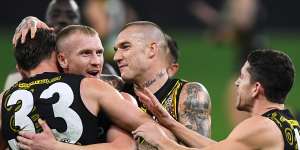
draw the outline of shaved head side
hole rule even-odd
[[[123,31],[129,28],[135,28],[137,32],[144,34],[143,36],[145,41],[146,41],[150,44],[152,44],[154,41],[157,45],[158,44],[160,51],[160,56],[163,58],[165,58],[165,54],[166,56],[169,52],[170,51],[167,45],[167,42],[164,33],[160,27],[156,24],[152,22],[148,21],[134,21],[136,22],[131,22],[127,24],[123,27],[121,31]]]

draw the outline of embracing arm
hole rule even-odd
[[[107,134],[107,143],[102,143],[89,145],[81,146],[71,145],[75,147],[71,148],[70,146],[68,149],[73,150],[97,150],[101,149],[110,150],[118,150],[122,149],[127,150],[135,150],[136,148],[136,144],[133,138],[125,131],[115,126],[111,126]],[[62,148],[60,149],[64,150],[67,148]],[[68,145],[70,145],[69,143]]]
[[[70,144],[65,143],[57,141],[52,133],[51,129],[48,126],[44,121],[39,120],[39,124],[43,127],[43,132],[37,134],[29,132],[25,132],[23,131],[18,134],[22,135],[17,137],[17,140],[18,138],[20,148],[27,150],[96,150],[98,149],[117,150],[123,149],[128,150],[132,150],[136,149],[136,145],[135,142],[131,136],[126,132],[114,126],[111,126],[108,131],[107,136],[107,143],[103,143],[87,145],[82,146]]]
[[[114,124],[130,132],[135,129],[140,125],[148,121],[153,121],[147,114],[143,112],[134,105],[129,101],[124,98],[118,91],[108,84],[101,80],[96,79],[92,78],[86,78],[82,80],[81,85],[81,95],[85,98],[83,99],[87,99],[95,101],[95,105],[98,105],[100,109],[104,111],[110,118]]]

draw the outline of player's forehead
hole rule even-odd
[[[120,32],[116,40],[116,46],[123,43],[128,43],[133,44],[139,42],[145,41],[146,37],[145,33],[135,28],[127,27],[129,28],[127,28]]]
[[[97,34],[93,35],[89,35],[84,33],[76,32],[64,38],[62,42],[61,43],[61,47],[62,47],[66,50],[70,50],[71,52],[69,53],[74,53],[78,52],[82,50],[104,51],[104,49],[100,39]]]

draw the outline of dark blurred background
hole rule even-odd
[[[143,19],[153,21],[164,27],[190,27],[197,28],[202,25],[189,13],[188,8],[188,4],[196,0],[129,0],[124,0],[131,6],[132,6],[142,20]],[[295,0],[287,1],[288,2],[269,0],[261,0],[265,10],[268,14],[268,18],[266,22],[266,27],[269,29],[292,30],[300,30],[300,19],[297,19],[299,12],[300,1]],[[1,2],[0,11],[0,22],[1,26],[11,26],[13,29],[18,23],[23,18],[30,15],[36,16],[39,18],[45,18],[45,11],[50,0],[32,0],[28,1],[24,0],[6,0]],[[224,0],[207,0],[207,4],[208,3],[219,10],[224,3]],[[81,7],[84,4],[85,0],[76,0]]]
[[[232,82],[236,74],[235,68],[239,65],[235,61],[235,57],[238,57],[236,48],[228,41],[220,43],[214,41],[211,35],[212,31],[209,25],[200,20],[191,13],[191,4],[198,0],[126,0],[127,5],[131,7],[136,13],[139,20],[147,20],[155,22],[159,25],[177,41],[181,51],[180,60],[180,69],[177,77],[192,81],[198,81],[205,85],[210,94],[212,102],[212,137],[217,140],[225,138],[232,129],[233,125],[230,121],[228,111],[228,88]],[[287,53],[293,60],[295,64],[296,70],[300,70],[300,53],[299,49],[300,43],[300,26],[299,11],[300,1],[293,0],[287,1],[261,0],[263,14],[256,16],[263,22],[263,38],[265,42],[265,47],[281,50]],[[12,50],[11,40],[15,29],[24,17],[29,16],[35,16],[44,21],[45,15],[45,11],[50,0],[3,0],[0,6],[0,48],[1,52],[0,59],[0,88],[3,87],[6,76],[14,70],[15,64],[12,54]],[[288,97],[288,107],[292,109],[295,113],[300,110],[300,106],[297,101],[300,96],[300,79],[296,74],[296,80],[293,88]],[[207,0],[206,3],[219,12],[223,8],[224,0]],[[85,3],[84,0],[76,0],[82,10]],[[87,25],[87,20],[83,20]]]

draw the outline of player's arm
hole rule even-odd
[[[133,138],[130,134],[123,130],[113,125],[109,128],[107,135],[107,143],[102,143],[89,145],[81,146],[67,144],[65,147],[62,147],[56,150],[62,149],[60,150],[100,150],[98,149],[113,150],[135,150],[136,148],[136,144]]]
[[[208,144],[206,147],[197,147],[203,150],[218,150],[220,149],[225,150],[240,149],[238,150],[261,149],[284,149],[284,144],[281,133],[279,129],[274,122],[265,117],[257,116],[246,120],[237,126],[225,140],[215,143]],[[157,147],[161,150],[174,150],[172,149],[181,150],[188,150],[194,148],[188,148],[178,144],[168,139],[160,129],[154,125],[149,123],[143,125],[133,132],[134,133],[134,137],[139,136],[143,137],[147,141],[151,143]],[[206,137],[199,135],[200,140],[205,140]],[[196,139],[190,138],[191,141]]]
[[[153,121],[147,114],[143,112],[135,106],[129,101],[125,100],[125,99],[118,91],[108,84],[101,80],[99,80],[91,78],[86,78],[82,80],[81,85],[81,94],[84,100],[85,99],[92,100],[96,103],[94,104],[99,106],[99,108],[106,112],[107,115],[111,118],[112,122],[118,126],[119,126],[128,131],[131,131],[137,128],[137,127],[145,122],[149,121]]]
[[[205,87],[199,83],[195,82],[191,82],[185,84],[182,89],[179,100],[178,109],[179,122],[185,126],[186,127],[198,133],[207,137],[210,137],[211,131],[211,103],[209,95]],[[188,144],[189,146],[189,143],[185,143]]]
[[[141,125],[146,122],[154,122],[151,117],[142,111],[137,107],[123,97],[118,91],[108,84],[103,81],[92,78],[85,78],[81,83],[81,94],[85,99],[94,100],[96,101],[96,105],[99,105],[100,109],[103,109],[111,119],[114,124],[119,127],[129,132],[134,130]],[[174,140],[175,139],[172,133],[166,129],[164,129],[168,136]]]
[[[131,150],[129,149],[135,150],[136,148],[136,144],[132,136],[127,132],[115,126],[113,126],[108,130],[107,141],[109,143],[101,144],[103,145],[103,149],[116,149],[114,150],[126,149]]]
[[[216,142],[204,136],[203,136],[196,132],[188,128],[182,124],[176,121],[164,108],[153,94],[146,88],[145,88],[140,91],[136,92],[139,97],[139,99],[148,109],[150,111],[154,114],[159,121],[160,125],[161,124],[171,131],[177,138],[178,139],[182,141],[188,145],[192,147],[196,147],[200,148],[206,146],[216,143]],[[151,138],[153,136],[149,136],[149,138],[154,139],[156,138]],[[164,140],[159,140],[162,141]]]
[[[141,137],[147,141],[149,143],[160,150],[165,150],[163,149],[171,150],[175,150],[173,149],[180,150],[191,149],[178,144],[174,141],[170,140],[160,126],[156,123],[150,122],[146,122],[148,123],[145,123],[139,127],[134,131],[131,133],[133,134],[135,139]]]
[[[0,150],[4,150],[7,146],[7,144],[5,140],[4,139],[2,132],[2,119],[1,115],[2,117],[1,108],[0,110]],[[3,94],[2,92],[0,95],[0,109],[2,105],[2,100]]]
[[[214,149],[212,150],[222,149],[226,150],[237,149],[241,150],[256,149],[284,149],[284,144],[281,131],[280,130],[274,122],[267,118],[260,116],[254,116],[244,121],[237,126],[235,128],[226,139],[217,143],[204,148],[204,150],[209,150]]]
[[[131,136],[126,132],[114,126],[111,126],[108,131],[107,136],[107,143],[104,143],[94,144],[82,146],[70,144],[65,143],[57,141],[56,140],[51,130],[47,124],[43,121],[39,120],[39,122],[42,128],[43,128],[43,132],[35,134],[36,133],[27,132],[23,131],[18,134],[22,135],[17,137],[17,140],[18,138],[20,148],[27,150],[27,149],[34,150],[95,150],[99,149],[114,150],[118,150],[123,149],[128,150],[132,150],[136,149],[136,145],[135,142]]]

